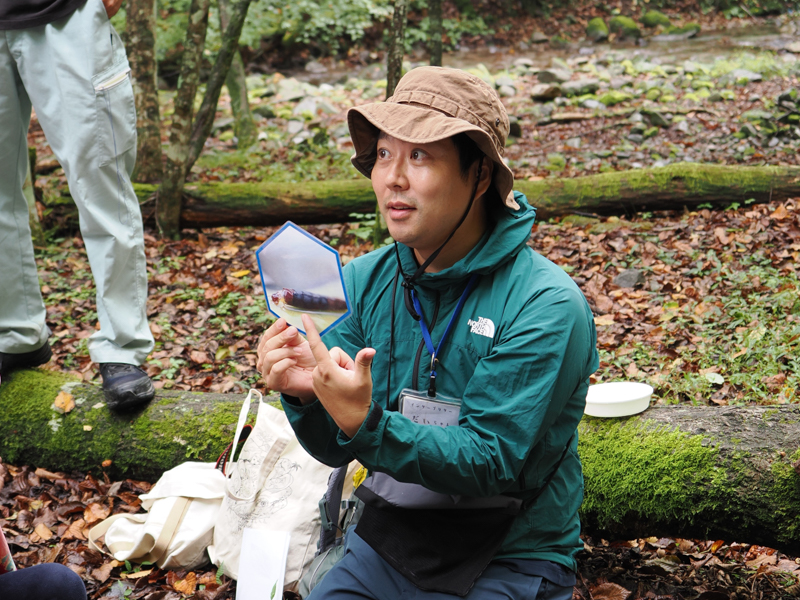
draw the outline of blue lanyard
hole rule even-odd
[[[437,358],[453,326],[465,303],[468,296],[474,287],[478,278],[477,274],[473,274],[470,278],[464,291],[462,294],[441,338],[437,347],[434,347],[430,333],[423,316],[419,321],[422,335],[431,358],[430,382],[428,392],[428,397],[435,397],[436,393],[435,378],[436,380],[436,366]],[[412,289],[411,294],[414,307],[419,315],[423,314],[416,292]]]

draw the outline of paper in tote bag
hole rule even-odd
[[[327,488],[327,481],[332,469],[315,460],[300,446],[285,414],[280,410],[263,402],[259,393],[259,405],[256,423],[243,445],[238,460],[227,468],[225,494],[214,531],[214,545],[208,549],[212,562],[234,579],[238,579],[243,532],[245,528],[290,532],[290,542],[284,581],[286,589],[293,589],[304,569],[313,560],[320,527],[319,500]],[[232,448],[236,448],[250,408],[250,396],[243,404]]]
[[[224,494],[225,478],[213,463],[186,462],[164,473],[149,493],[139,496],[146,514],[118,514],[108,518],[89,531],[89,546],[98,551],[97,539],[105,534],[105,544],[112,556],[118,561],[151,562],[162,568],[194,568],[208,562],[205,550],[212,540],[213,530]]]

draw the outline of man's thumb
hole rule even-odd
[[[373,359],[376,353],[376,350],[369,348],[361,349],[356,356],[355,361],[356,370],[360,375],[370,377],[370,370]]]

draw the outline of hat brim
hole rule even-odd
[[[451,117],[432,109],[405,104],[386,102],[350,108],[347,113],[347,120],[355,151],[350,160],[357,170],[369,178],[376,159],[377,142],[379,134],[383,132],[402,141],[412,143],[433,143],[463,133],[467,134],[477,145],[482,152],[494,162],[493,184],[499,195],[506,205],[516,209],[518,205],[513,199],[513,174],[499,154],[491,137],[481,128],[463,119]]]

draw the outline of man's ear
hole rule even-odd
[[[480,172],[480,180],[477,187],[476,194],[476,198],[479,198],[487,192],[492,181],[492,177],[494,168],[494,164],[488,157],[484,156],[482,160],[483,162]],[[475,171],[475,176],[477,176],[479,161],[476,161],[473,167]]]

